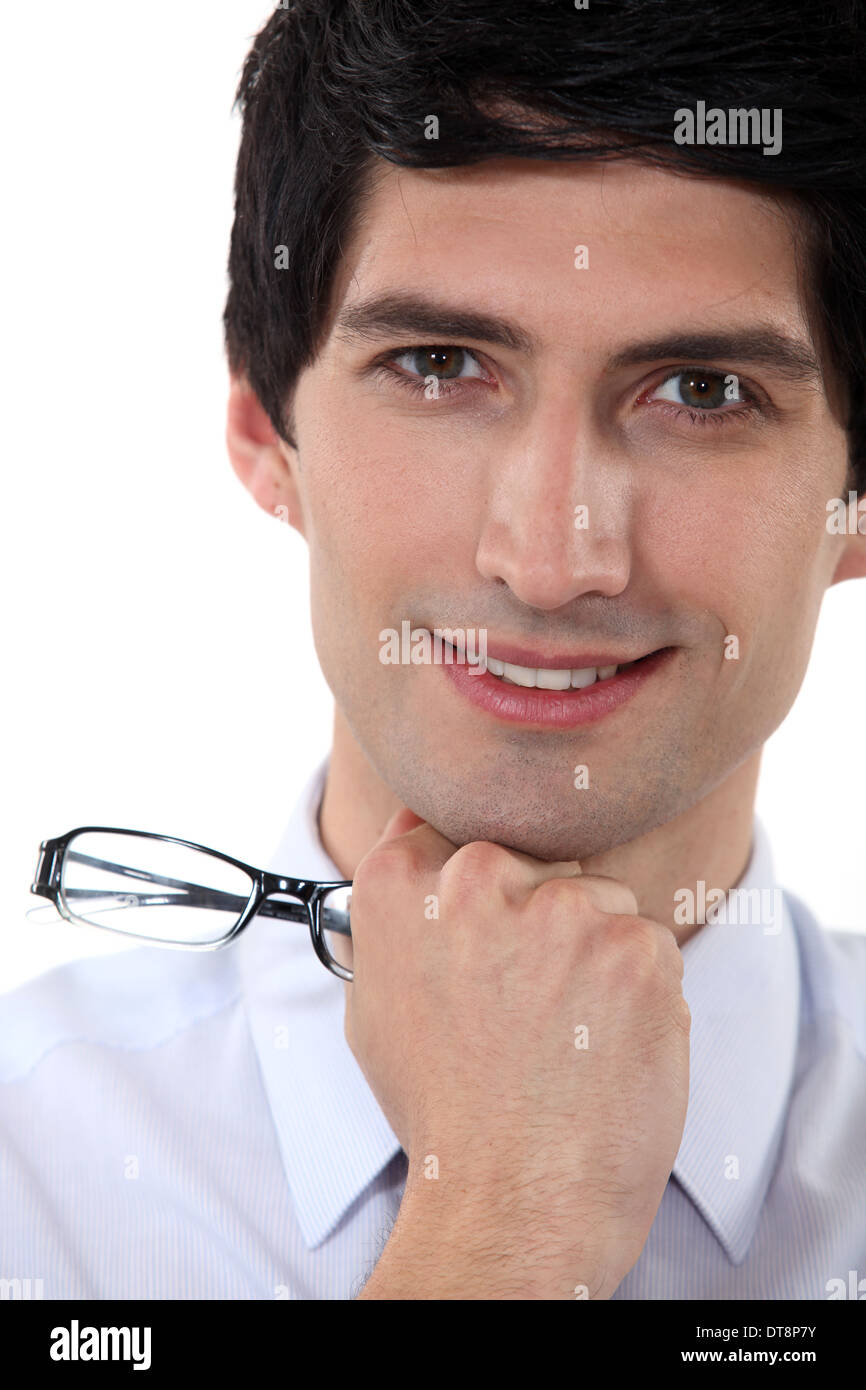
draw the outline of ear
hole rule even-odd
[[[849,579],[866,577],[866,492],[861,491],[858,502],[853,500],[855,494],[852,493],[846,511],[846,531],[842,550],[831,580],[831,585]]]
[[[227,415],[226,441],[229,457],[235,473],[260,506],[271,515],[288,522],[305,536],[303,512],[293,465],[297,458],[297,451],[278,436],[246,377],[232,374],[230,381]]]

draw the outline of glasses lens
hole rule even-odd
[[[154,941],[182,945],[214,944],[226,937],[244,910],[254,884],[249,874],[224,860],[180,844],[149,837],[118,832],[87,831],[73,838],[65,850],[59,894],[66,908],[76,919]]]
[[[353,957],[349,918],[352,888],[348,886],[333,889],[323,897],[321,904],[323,937],[327,951],[333,961],[351,971],[353,967]]]

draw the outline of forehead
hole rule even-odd
[[[680,174],[635,160],[558,162],[522,159],[501,159],[453,169],[407,170],[377,161],[359,217],[335,279],[334,308],[378,292],[399,289],[469,295],[475,307],[505,308],[549,332],[573,329],[575,337],[646,328],[648,314],[657,317],[657,328],[689,321],[703,325],[750,315],[793,331],[805,329],[798,284],[793,219],[761,191],[734,182]],[[575,265],[578,247],[586,247],[582,268]]]

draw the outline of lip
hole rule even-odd
[[[668,647],[654,652],[627,669],[606,680],[585,688],[557,691],[506,684],[488,671],[473,673],[465,663],[444,663],[441,668],[458,692],[476,706],[504,722],[558,728],[570,728],[595,722],[612,713],[634,697],[653,676],[665,668],[678,648]],[[613,660],[605,662],[588,660],[586,666],[614,664]],[[551,667],[556,664],[550,660],[544,665]],[[529,660],[514,664],[530,665]]]
[[[534,669],[583,669],[613,665],[624,665],[651,654],[645,650],[629,654],[617,653],[595,649],[574,653],[556,652],[546,655],[535,653],[528,649],[505,643],[500,644],[488,638],[486,652],[488,658]]]

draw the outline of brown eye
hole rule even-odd
[[[425,346],[404,349],[394,354],[389,360],[401,368],[404,385],[423,386],[425,381],[432,377],[438,382],[465,381],[472,379],[485,380],[485,374],[474,352],[457,345]]]
[[[680,391],[686,405],[719,406],[725,398],[723,385],[719,376],[684,376],[681,380]]]
[[[689,408],[706,409],[717,409],[727,402],[742,403],[736,377],[732,374],[700,371],[689,369],[673,374],[653,393],[653,399],[670,401]]]
[[[467,354],[464,349],[457,347],[431,347],[412,350],[408,355],[412,360],[412,369],[422,376],[432,375],[437,376],[444,380],[459,376],[465,364]]]

